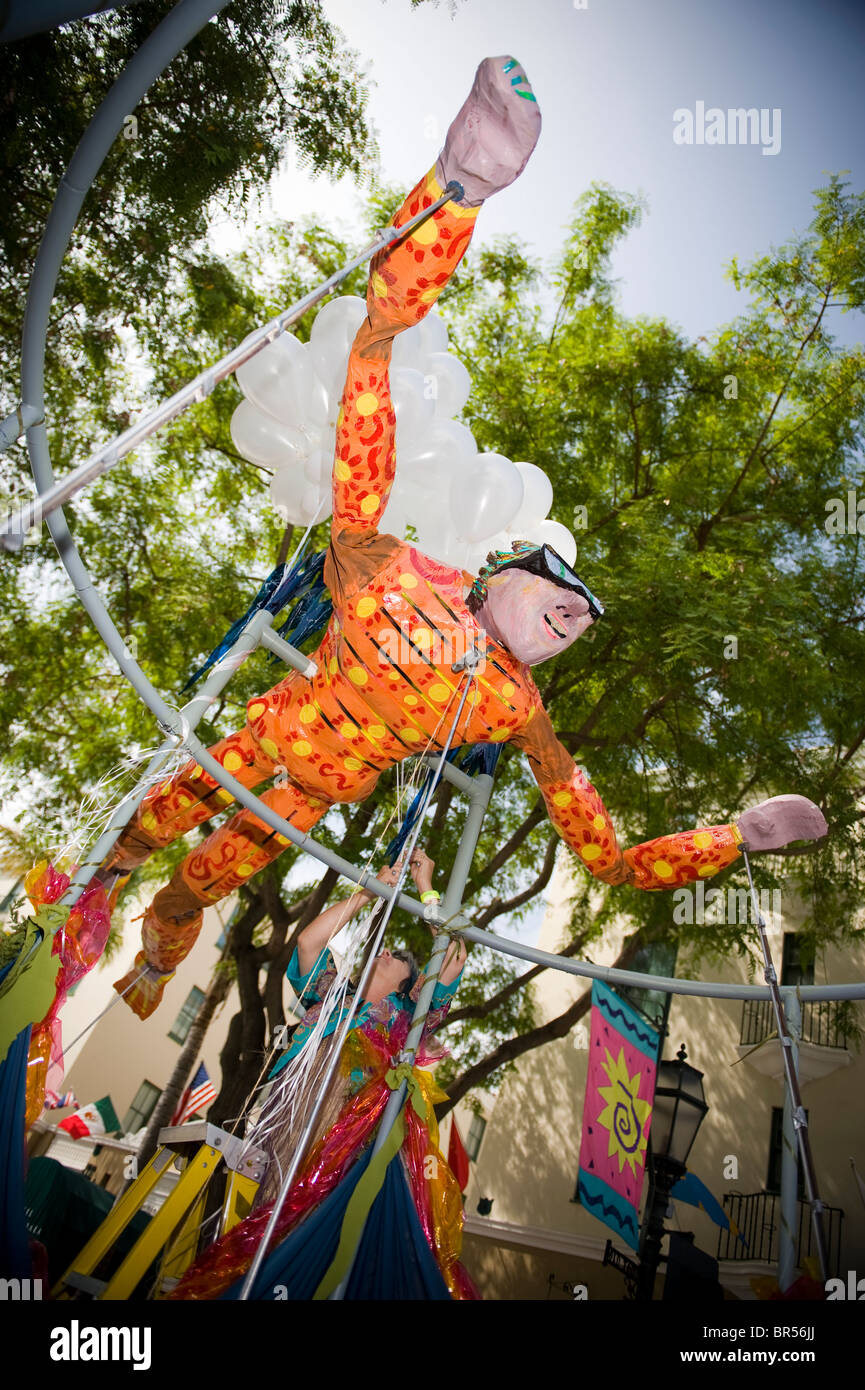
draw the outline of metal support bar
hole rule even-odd
[[[42,417],[42,412],[31,405],[22,403],[0,423],[0,453],[7,451],[9,447],[21,437],[29,427],[39,422]],[[21,548],[19,543],[15,548]]]
[[[803,1169],[807,1198],[811,1209],[812,1221],[821,1273],[821,1281],[825,1284],[828,1277],[828,1264],[822,1220],[823,1204],[819,1197],[813,1163],[806,1115],[802,1105],[797,1072],[793,1056],[793,1043],[788,1031],[784,1007],[768,942],[765,920],[761,912],[752,876],[748,851],[743,843],[742,849],[764,961],[765,973],[774,1009],[789,1102]]]
[[[780,1189],[780,1209],[778,1283],[783,1293],[792,1285],[796,1261],[798,1190],[798,1148],[790,1088],[784,1088]],[[798,1080],[798,1044],[801,1033],[801,1009],[795,988],[783,990],[783,1001],[791,1047],[791,1059],[794,1072]]]

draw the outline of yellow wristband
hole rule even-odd
[[[420,895],[420,899],[422,903],[426,903],[436,901],[436,902],[440,901],[440,894],[435,890],[428,890]]]

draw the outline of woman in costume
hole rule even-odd
[[[341,1051],[340,1072],[332,1083],[304,1161],[282,1207],[272,1244],[251,1296],[260,1299],[308,1299],[329,1292],[327,1278],[341,1237],[346,1208],[370,1158],[370,1147],[390,1093],[405,1078],[411,1099],[405,1106],[399,1155],[387,1164],[382,1188],[370,1207],[346,1296],[369,1298],[471,1298],[477,1296],[459,1261],[463,1208],[458,1185],[439,1150],[433,1104],[446,1098],[423,1069],[445,1055],[431,1037],[446,1016],[467,956],[464,942],[453,942],[446,953],[426,1019],[414,1067],[397,1071],[423,978],[409,952],[384,950],[379,954]],[[337,1027],[348,1010],[344,1005],[331,1013],[321,1037],[321,1011],[338,973],[328,944],[374,897],[363,890],[330,907],[302,931],[286,974],[296,994],[308,1008],[285,1055],[271,1071],[275,1089],[246,1144],[270,1148],[271,1160],[252,1215],[215,1244],[191,1267],[171,1297],[175,1299],[236,1298],[245,1272],[262,1237],[282,1182],[283,1164],[290,1159],[316,1097]],[[314,1042],[323,1042],[303,1080],[303,1103],[270,1140],[286,1109],[278,1089]],[[423,901],[439,897],[432,886],[433,863],[422,850],[414,849],[408,866]],[[382,883],[396,884],[397,870],[386,867],[377,874]]]
[[[513,553],[497,552],[466,593],[463,573],[423,555],[411,544],[379,531],[395,472],[395,419],[388,378],[392,339],[428,313],[467,250],[482,202],[518,178],[540,133],[540,111],[525,72],[511,56],[485,59],[435,166],[416,186],[393,221],[397,226],[435,201],[453,180],[462,190],[399,243],[372,259],[367,297],[368,316],[353,342],[339,417],[333,474],[333,523],[323,576],[333,599],[333,617],[314,657],[318,673],[310,680],[295,673],[247,705],[247,725],[209,750],[227,771],[249,789],[282,774],[260,799],[300,832],[309,831],[334,803],[359,801],[371,794],[382,771],[419,752],[439,750],[462,680],[445,654],[477,649],[485,663],[461,715],[452,745],[513,743],[525,752],[555,828],[592,876],[612,885],[627,882],[644,890],[671,889],[713,876],[737,860],[743,841],[750,850],[775,849],[799,838],[820,838],[827,827],[819,809],[801,797],[775,798],[742,814],[736,823],[676,832],[622,851],[603,801],[557,738],[529,668],[565,651],[604,612],[601,603],[552,549],[516,541]],[[130,972],[114,986],[140,1018],[147,1018],[161,1001],[164,986],[197,939],[205,905],[221,900],[281,853],[289,840],[244,809],[191,852],[143,915],[142,947]],[[100,873],[109,889],[116,875],[130,872],[160,848],[221,812],[233,797],[199,766],[191,763],[145,800]],[[389,654],[395,633],[410,653],[398,662]]]

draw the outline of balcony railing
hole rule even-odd
[[[753,1194],[724,1194],[723,1205],[730,1220],[737,1228],[742,1240],[726,1230],[720,1232],[717,1256],[718,1260],[753,1261],[772,1265],[778,1262],[778,1242],[780,1223],[780,1202],[776,1193],[760,1192]],[[823,1217],[828,1269],[830,1276],[837,1275],[840,1262],[841,1232],[844,1213],[842,1209],[824,1206]],[[817,1253],[809,1203],[799,1200],[797,1204],[796,1265],[802,1269],[804,1259]]]
[[[802,1016],[801,1041],[828,1048],[843,1049],[847,1047],[846,1014],[841,1001],[803,1001],[801,1010]],[[775,1017],[771,1000],[744,1000],[739,1044],[746,1046],[755,1046],[776,1031]]]

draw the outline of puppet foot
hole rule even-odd
[[[436,167],[436,177],[443,188],[455,178],[464,188],[463,206],[477,207],[488,197],[511,184],[523,170],[538,140],[541,126],[540,110],[528,79],[520,64],[512,56],[486,58],[477,69],[471,92],[450,127]]]
[[[113,987],[121,996],[125,1004],[142,1020],[146,1019],[154,1012],[161,1002],[165,986],[174,976],[174,971],[162,972],[148,961],[143,951],[137,954],[134,964],[124,977],[114,983]]]
[[[827,834],[828,826],[823,814],[813,802],[799,795],[783,795],[772,798],[745,812],[738,820],[737,827],[743,838],[745,848],[751,851],[765,851],[781,848],[796,840],[818,840]]]

